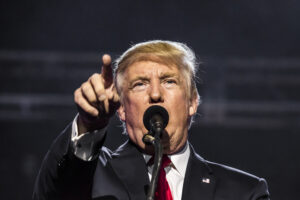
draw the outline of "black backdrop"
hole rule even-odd
[[[300,16],[300,4],[297,0],[281,1],[277,0],[211,1],[140,1],[136,0],[120,1],[78,1],[41,1],[1,0],[0,5],[0,120],[1,133],[0,192],[1,199],[30,199],[34,181],[43,158],[52,141],[67,124],[71,122],[76,113],[72,95],[74,90],[93,73],[100,71],[100,54],[109,53],[115,58],[132,44],[153,39],[164,39],[184,42],[193,48],[202,63],[199,77],[203,80],[197,85],[203,101],[200,107],[194,124],[190,131],[190,140],[198,152],[207,159],[236,167],[267,179],[273,200],[297,199],[300,161],[298,157],[299,148],[300,96],[299,92],[300,86],[300,28],[298,20]],[[127,137],[120,134],[120,124],[115,116],[109,128],[110,134],[105,144],[113,149]]]

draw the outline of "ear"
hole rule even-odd
[[[189,115],[192,116],[197,112],[197,110],[199,103],[198,95],[194,95],[193,99],[190,100],[189,111]]]
[[[125,114],[125,109],[123,105],[121,104],[117,111],[119,117],[124,123],[126,119]]]

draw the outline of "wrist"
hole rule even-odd
[[[107,126],[109,122],[109,118],[101,118],[101,119],[98,117],[89,117],[94,119],[88,119],[79,115],[77,120],[78,128],[78,135],[80,135],[87,132],[91,132],[95,130],[100,130],[106,127]]]

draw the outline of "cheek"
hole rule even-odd
[[[144,103],[142,99],[138,98],[133,98],[131,99],[127,98],[124,105],[125,109],[126,123],[130,124],[132,126],[138,126],[136,125],[141,123],[139,122],[142,122],[142,118],[145,108],[146,104]]]
[[[189,110],[189,106],[187,102],[188,102],[185,94],[183,93],[179,93],[176,95],[170,96],[169,99],[166,99],[166,105],[167,105],[171,106],[169,108],[170,122],[173,122],[174,124],[175,125],[179,123],[186,123],[186,121],[185,121],[188,117]]]

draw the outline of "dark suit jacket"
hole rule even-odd
[[[142,154],[134,144],[128,141],[113,152],[104,147],[100,148],[99,154],[99,159],[92,161],[83,161],[75,157],[72,152],[70,146],[70,137],[71,129],[69,126],[55,141],[51,147],[44,160],[35,184],[33,199],[70,199],[74,200],[79,199],[124,199],[141,200],[146,199],[146,192],[149,182],[146,165]],[[236,169],[207,161],[194,152],[191,146],[191,154],[189,159],[183,188],[182,199],[187,200],[199,199],[200,200],[262,200],[269,199],[269,194],[265,180]]]

